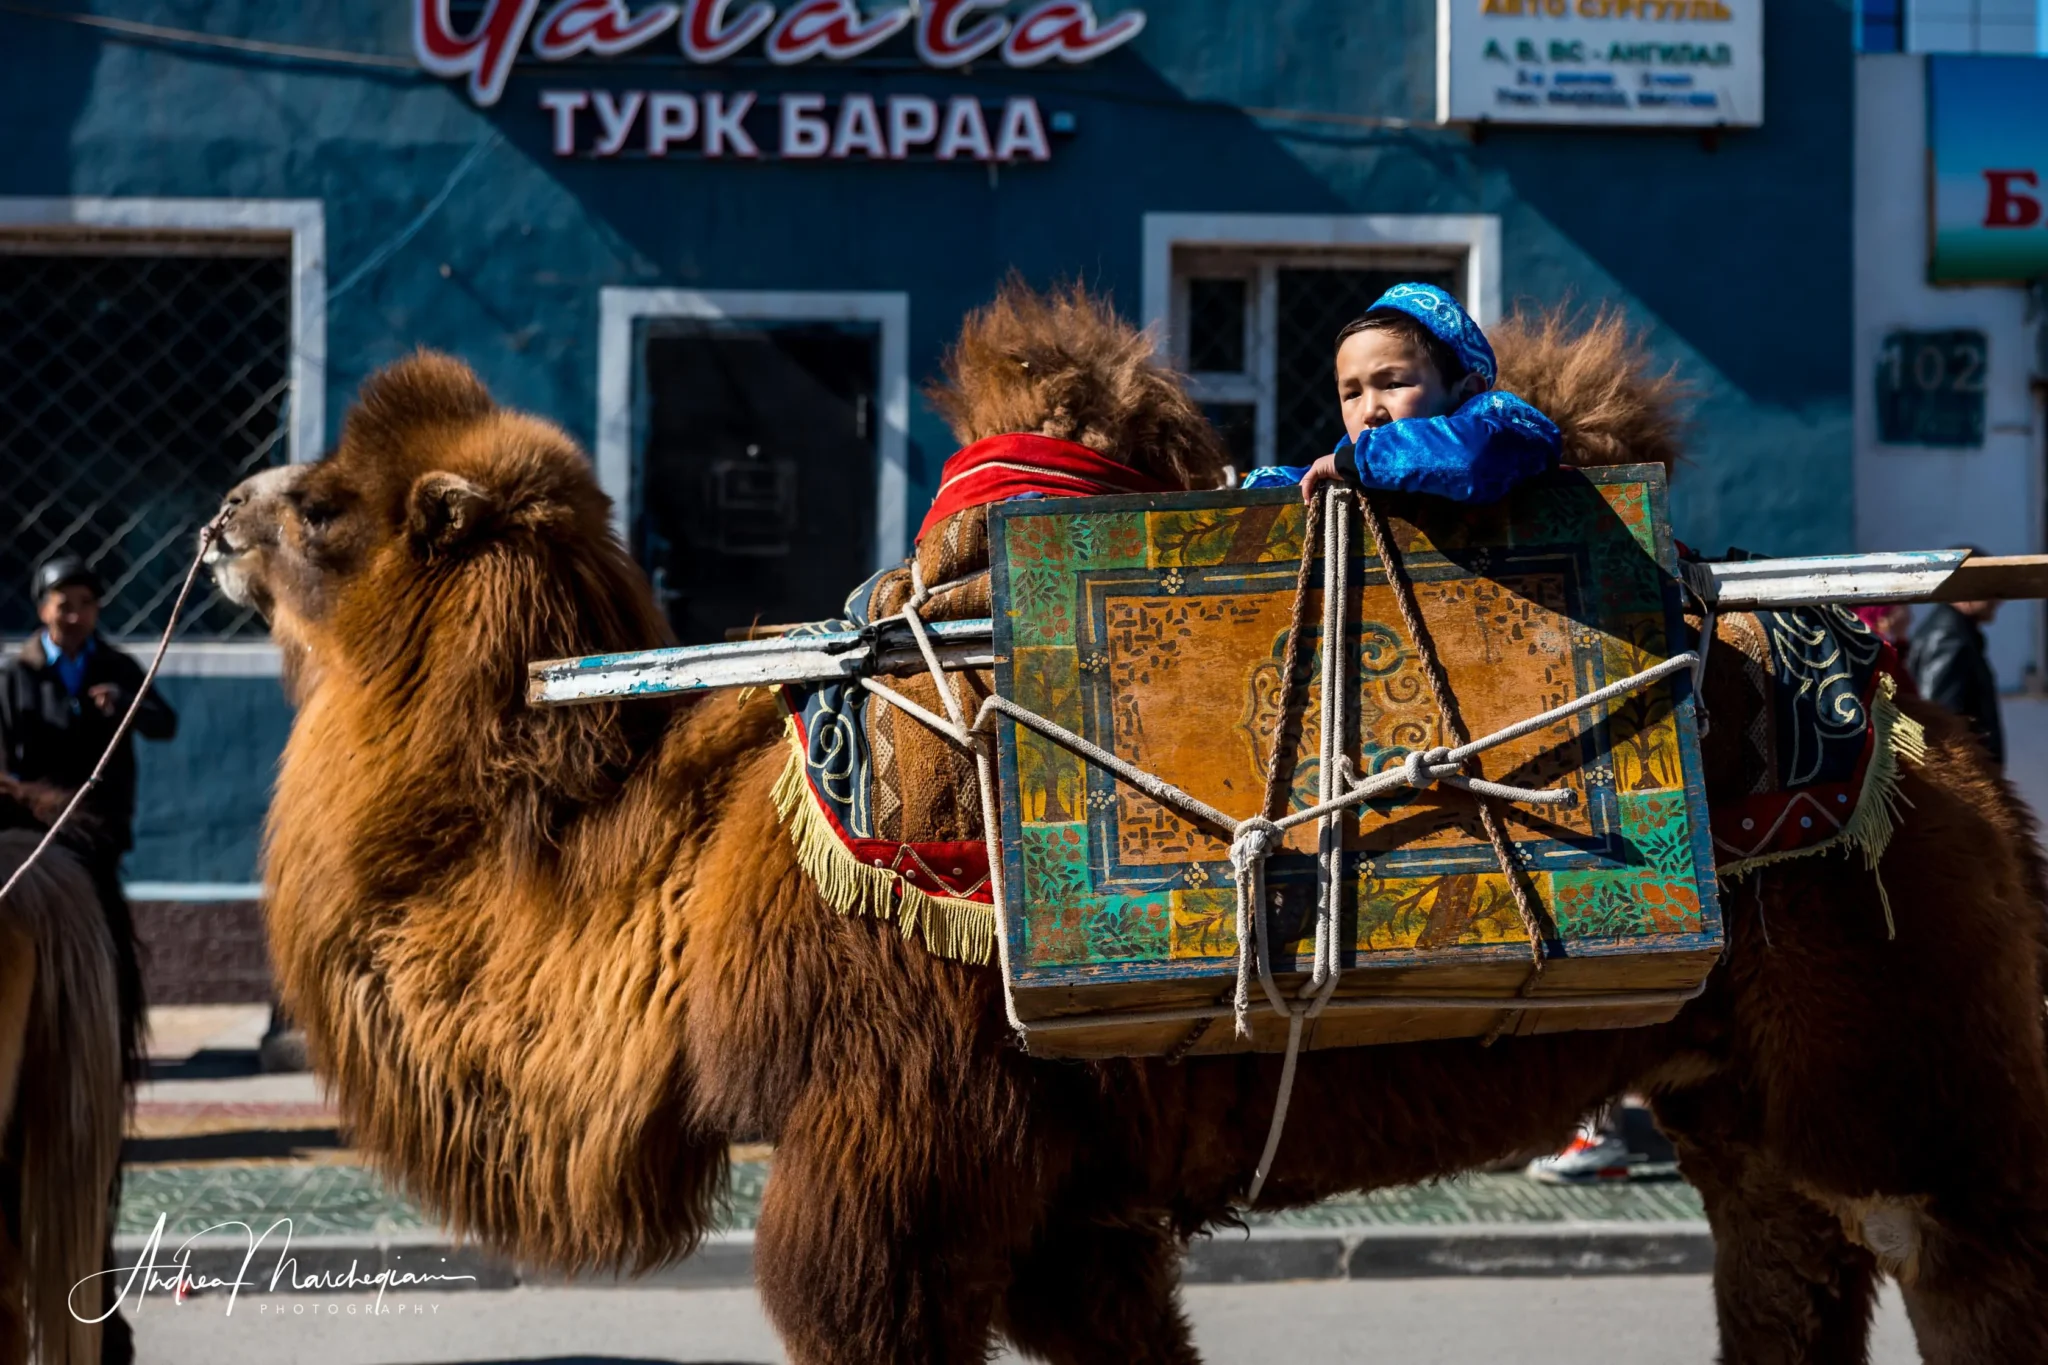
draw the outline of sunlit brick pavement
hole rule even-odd
[[[429,1219],[378,1180],[342,1143],[335,1113],[312,1075],[257,1075],[253,1053],[268,1012],[262,1006],[168,1008],[152,1012],[153,1079],[141,1088],[131,1124],[118,1235],[130,1239],[148,1234],[162,1217],[165,1237],[178,1241],[230,1220],[262,1226],[288,1216],[294,1237],[393,1237],[415,1242],[437,1233]],[[1383,1229],[1430,1231],[1638,1227],[1703,1231],[1701,1205],[1692,1189],[1676,1181],[1551,1188],[1505,1173],[1331,1200],[1313,1208],[1247,1219],[1261,1235],[1361,1234]],[[730,1200],[720,1231],[742,1236],[752,1230],[773,1159],[767,1148],[735,1148]],[[1210,1242],[1226,1246],[1235,1234],[1225,1232]]]
[[[127,1170],[118,1231],[125,1236],[149,1233],[160,1214],[166,1216],[166,1236],[183,1238],[228,1219],[259,1223],[290,1216],[296,1236],[430,1231],[432,1223],[361,1165],[320,1163],[132,1165]],[[1311,1208],[1248,1218],[1253,1227],[1326,1230],[1357,1228],[1631,1222],[1668,1223],[1702,1219],[1698,1196],[1682,1182],[1568,1188],[1541,1186],[1518,1175],[1475,1175],[1433,1186],[1410,1187],[1329,1201]],[[722,1231],[751,1230],[771,1162],[755,1157],[734,1162],[731,1201]]]

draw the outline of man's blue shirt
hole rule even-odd
[[[40,636],[46,662],[56,669],[58,678],[70,696],[76,698],[82,689],[88,662],[95,649],[96,640],[89,637],[82,649],[75,655],[63,654],[46,629]]]

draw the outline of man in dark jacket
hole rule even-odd
[[[2002,767],[2005,757],[1996,677],[1987,656],[1982,627],[1995,617],[1998,601],[1965,601],[1935,606],[1914,633],[1908,653],[1908,669],[1921,696],[1944,705],[1964,718],[1983,740],[1994,761]]]
[[[144,669],[97,634],[101,588],[96,575],[81,558],[65,555],[46,562],[35,575],[33,586],[41,628],[0,671],[0,766],[17,778],[74,789],[84,785],[142,684]],[[131,847],[137,772],[131,733],[113,754],[100,785],[80,808],[96,820],[113,848],[125,851]],[[174,736],[178,718],[153,686],[138,712],[134,729],[149,739],[166,740]]]

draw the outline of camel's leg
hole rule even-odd
[[[101,1326],[100,1365],[134,1365],[135,1356],[133,1331],[117,1307],[123,1291],[123,1277],[108,1274],[103,1281],[106,1287],[103,1295],[102,1308],[112,1310]],[[117,1266],[110,1236],[103,1259],[103,1267],[110,1270]]]
[[[36,972],[36,946],[24,934],[0,924],[0,1137],[7,1136],[15,1107],[26,1044],[28,1018]],[[28,1359],[27,1274],[20,1248],[20,1169],[17,1161],[0,1159],[0,1362]],[[8,1151],[19,1155],[19,1133],[15,1133]]]
[[[1182,1247],[1167,1227],[1103,1225],[1068,1219],[1046,1231],[1020,1261],[1004,1304],[1003,1329],[1020,1351],[1059,1365],[1196,1365],[1199,1359],[1177,1294]]]
[[[29,1328],[26,1306],[27,1270],[18,1244],[11,1230],[0,1229],[0,1360],[13,1362],[28,1360]]]
[[[1853,1211],[1862,1240],[1878,1249],[1887,1266],[1895,1265],[1923,1359],[1931,1365],[2008,1365],[2048,1360],[2048,1208],[1995,1203],[1967,1207],[1955,1201],[1875,1200],[1860,1203]]]
[[[1737,1004],[1737,1054],[1760,1102],[1762,1144],[1775,1166],[1834,1213],[1847,1234],[1899,1275],[1927,1361],[1986,1364],[2048,1360],[2048,1077],[2042,1001],[2043,875],[2020,809],[1948,719],[1930,719],[1931,759],[1901,786],[1909,811],[1881,864],[1897,931],[1892,937],[1871,874],[1826,857],[1789,862],[1727,898],[1735,947],[1727,965]],[[1771,941],[1762,942],[1758,920],[1767,912]]]
[[[778,1146],[756,1232],[756,1280],[765,1309],[780,1333],[792,1365],[980,1365],[987,1358],[993,1322],[1014,1248],[991,1236],[961,1175],[949,1181],[906,1168],[904,1145],[861,1130],[877,1116],[829,1116],[811,1112],[794,1117]]]
[[[1656,1117],[1676,1146],[1683,1172],[1702,1196],[1715,1241],[1714,1285],[1723,1365],[1857,1365],[1867,1359],[1867,1340],[1875,1293],[1875,1267],[1872,1257],[1849,1240],[1838,1220],[1799,1191],[1756,1145],[1754,1128],[1734,1084],[1719,1080],[1654,1101]]]

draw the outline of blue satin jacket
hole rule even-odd
[[[1426,493],[1465,502],[1486,503],[1498,500],[1526,478],[1557,466],[1562,441],[1552,420],[1515,395],[1491,389],[1471,399],[1446,417],[1403,419],[1363,431],[1355,444],[1348,436],[1334,450],[1340,476],[1361,487]],[[1257,488],[1297,484],[1309,467],[1268,466],[1249,471],[1240,487]]]

